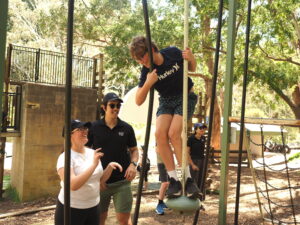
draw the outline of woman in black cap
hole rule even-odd
[[[70,175],[70,187],[71,191],[70,195],[71,213],[71,225],[99,225],[99,202],[100,182],[105,182],[110,176],[113,170],[118,169],[122,172],[122,166],[115,162],[109,163],[104,172],[100,159],[103,155],[101,149],[93,150],[86,147],[88,130],[91,125],[90,122],[85,123],[78,120],[71,120],[71,152]],[[55,225],[64,225],[64,191],[63,187],[64,175],[64,163],[65,153],[62,153],[59,157],[57,163],[57,171],[61,181],[61,188],[58,197],[57,205],[55,213]]]

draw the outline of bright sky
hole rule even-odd
[[[147,3],[147,4],[151,4],[152,6],[156,6],[160,7],[162,6],[166,6],[167,4],[165,0],[148,0]],[[142,4],[142,0],[130,0],[131,2],[131,6],[134,7],[134,6],[137,2],[141,2],[139,3]]]

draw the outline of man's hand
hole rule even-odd
[[[126,180],[131,181],[135,178],[137,171],[135,166],[131,163],[127,169],[125,173],[125,176]]]
[[[151,86],[155,84],[157,82],[158,78],[157,72],[155,68],[153,71],[148,73],[147,76],[146,82]]]
[[[186,48],[186,50],[183,50],[182,53],[182,57],[187,60],[190,61],[194,59],[194,56],[190,48]]]

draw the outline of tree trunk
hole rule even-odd
[[[295,115],[295,118],[299,120],[300,120],[300,83],[296,85],[292,94],[292,98],[295,105],[295,107],[293,111]]]
[[[211,146],[215,149],[220,149],[220,145],[221,137],[220,133],[221,127],[221,114],[220,110],[218,97],[216,96],[214,103],[214,109],[213,122],[212,133]],[[214,60],[213,56],[214,56],[213,52],[203,49],[203,52],[204,60],[210,74],[213,76],[214,72]],[[205,35],[205,37],[209,37],[211,31],[210,22],[211,19],[207,16],[205,16],[202,23],[203,27],[203,31]],[[212,101],[211,100],[212,94],[212,79],[206,79],[205,82],[206,93],[208,97],[208,102]],[[213,44],[206,40],[208,40],[209,39],[204,39],[203,42],[203,46],[210,46]]]

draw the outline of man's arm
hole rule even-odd
[[[130,181],[131,181],[135,178],[136,174],[136,166],[132,163],[130,163],[130,164],[126,170],[125,174],[125,178]],[[139,154],[138,153],[138,149],[136,146],[134,147],[129,148],[130,154],[130,156],[131,162],[134,162],[137,163],[138,161]]]
[[[136,96],[135,100],[137,105],[139,106],[143,104],[146,99],[148,93],[151,88],[158,79],[158,78],[155,68],[152,72],[147,74],[147,78],[143,86],[138,88],[137,93],[136,91]]]
[[[139,154],[138,149],[137,147],[131,147],[133,148],[129,148],[131,158],[131,162],[138,162],[139,158]]]

